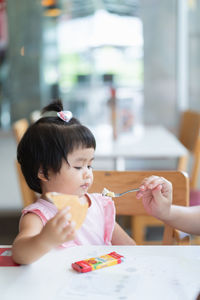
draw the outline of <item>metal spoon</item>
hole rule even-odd
[[[135,188],[121,193],[115,193],[108,190],[104,188],[103,193],[102,191],[102,195],[106,196],[115,197],[119,197],[125,194],[130,192],[134,192],[139,191],[139,188]]]

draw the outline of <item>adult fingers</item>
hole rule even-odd
[[[136,194],[136,198],[139,199],[147,194],[148,196],[149,197],[154,190],[160,190],[158,191],[162,190],[162,184],[159,184],[162,182],[158,181],[153,183],[151,182],[146,186],[142,187]]]
[[[166,182],[164,178],[162,177],[152,175],[152,176],[149,177],[144,179],[140,187],[139,187],[141,191],[144,191],[148,189],[152,189],[151,190],[157,187],[158,185],[163,184]]]

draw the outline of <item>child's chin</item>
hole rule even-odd
[[[77,196],[81,197],[84,196],[87,192],[87,190],[84,191]]]
[[[87,194],[88,190],[86,190],[81,193],[79,193],[81,194],[77,196],[82,197],[83,197]]]

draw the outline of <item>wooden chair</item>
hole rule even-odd
[[[200,167],[200,113],[193,111],[188,110],[188,111],[183,112],[181,119],[180,126],[179,139],[184,146],[186,147],[193,158],[193,162],[190,174],[190,186],[192,189],[197,188],[198,182],[198,178]],[[178,166],[178,170],[187,171],[188,167],[188,157],[182,157],[179,161]]]
[[[200,190],[198,186],[198,182],[200,170],[200,112],[197,112],[189,110],[184,112],[181,119],[180,130],[180,136],[179,138],[182,143],[189,151],[192,161],[189,174],[190,174],[190,206],[200,205]],[[187,158],[182,157],[179,161],[178,169],[181,170],[185,169],[186,171],[188,168],[188,162]],[[200,237],[196,236],[192,236],[192,244],[200,244]]]
[[[94,171],[94,182],[89,192],[102,192],[103,188],[105,187],[112,191],[117,192],[122,192],[139,186],[144,178],[153,175],[161,176],[172,182],[173,186],[173,203],[177,205],[182,205],[187,206],[189,201],[189,180],[186,174],[182,172],[178,171]],[[141,200],[136,199],[135,193],[130,193],[118,198],[112,198],[115,202],[117,215],[131,216],[132,221],[131,230],[133,238],[137,241],[137,240],[133,234],[133,232],[142,236],[142,240],[144,240],[144,232],[137,232],[141,228],[135,228],[135,216],[143,215],[147,215]],[[164,223],[163,245],[167,245],[174,244],[175,238],[176,237],[174,228]],[[177,242],[180,244],[180,241]]]
[[[25,132],[29,126],[29,124],[27,120],[28,119],[22,118],[24,119],[21,119],[15,122],[12,127],[15,139],[16,139],[17,144],[18,144]]]
[[[23,204],[24,207],[32,203],[36,200],[37,197],[34,191],[31,190],[28,186],[22,173],[21,168],[19,164],[16,159],[15,163],[17,172],[22,196]],[[13,123],[12,127],[15,139],[16,139],[17,145],[23,136],[29,125],[28,121],[25,119],[21,119]]]

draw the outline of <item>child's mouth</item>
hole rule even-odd
[[[90,184],[83,184],[85,185],[81,185],[81,188],[85,190],[88,189],[89,185]]]

